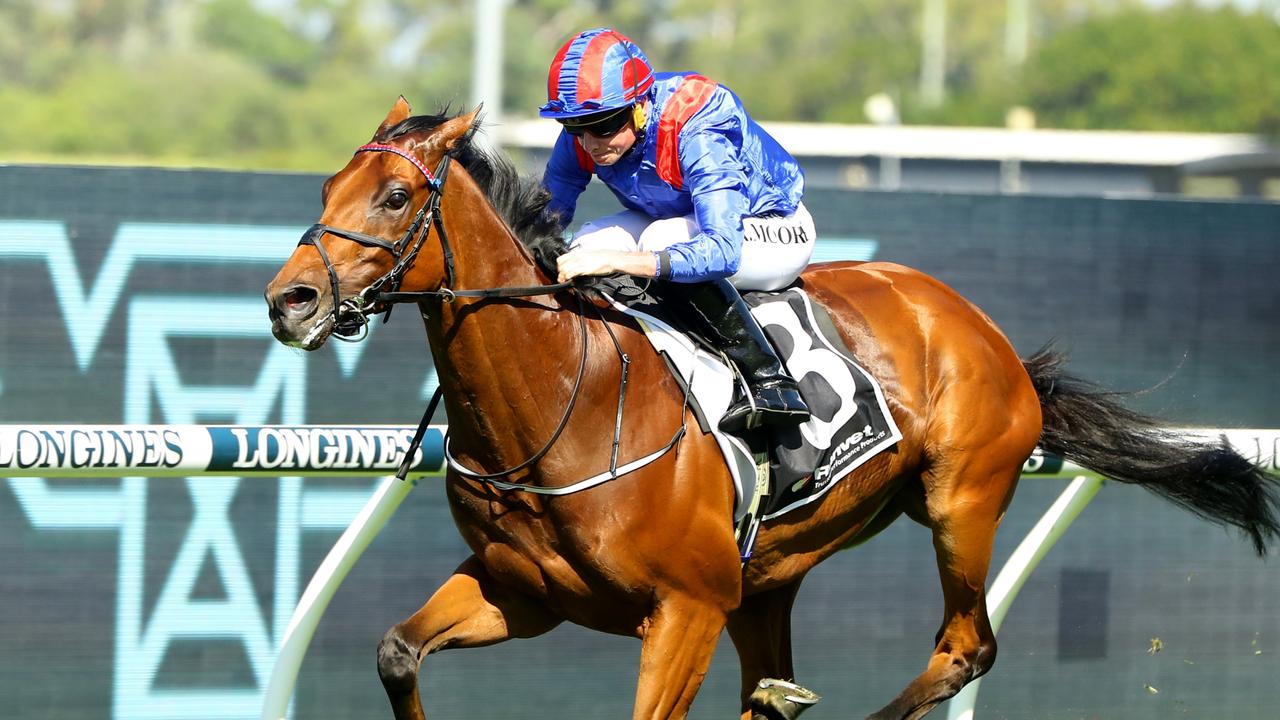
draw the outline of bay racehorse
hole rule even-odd
[[[1275,480],[1224,446],[1187,441],[1119,405],[1111,395],[1063,374],[1060,355],[1046,349],[1024,362],[988,316],[938,280],[893,263],[826,262],[809,267],[799,282],[827,310],[848,348],[882,384],[903,440],[849,475],[819,500],[763,525],[750,563],[741,565],[731,520],[736,493],[713,437],[701,433],[680,387],[634,322],[579,287],[551,287],[555,255],[564,248],[554,220],[543,217],[546,195],[533,180],[518,177],[508,160],[473,145],[477,114],[414,117],[401,97],[373,136],[323,188],[323,214],[265,291],[274,334],[282,342],[313,351],[330,337],[356,334],[368,316],[410,299],[422,313],[449,421],[447,499],[472,554],[416,613],[387,632],[378,649],[378,670],[397,718],[423,718],[418,675],[424,656],[445,649],[481,646],[544,633],[566,620],[605,632],[640,637],[642,650],[633,718],[684,718],[708,668],[718,637],[726,627],[740,657],[744,717],[772,717],[777,711],[748,700],[760,679],[793,677],[789,614],[802,580],[820,560],[871,537],[903,514],[931,530],[945,608],[927,666],[875,718],[918,718],[991,668],[997,653],[984,596],[994,537],[1027,457],[1037,444],[1115,479],[1140,484],[1208,519],[1241,529],[1261,554],[1278,533]],[[588,490],[559,496],[508,488],[559,488],[668,447],[655,461]]]

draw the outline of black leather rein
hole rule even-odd
[[[385,152],[397,155],[411,162],[426,178],[429,195],[402,236],[394,242],[368,234],[317,223],[305,232],[298,244],[315,246],[329,275],[334,303],[331,320],[334,336],[350,343],[363,339],[369,315],[384,312],[387,319],[394,304],[435,300],[451,302],[458,297],[495,298],[523,297],[551,294],[576,287],[573,282],[534,286],[454,290],[454,260],[440,208],[451,159],[447,152],[433,174],[415,154],[395,146],[374,142],[360,147],[355,152]],[[321,239],[327,234],[389,252],[395,260],[393,268],[354,296],[340,301],[339,278]],[[581,353],[572,392],[563,415],[547,442],[527,460],[495,473],[479,473],[463,468],[450,456],[450,465],[467,477],[503,487],[552,494],[574,489],[538,488],[501,483],[497,479],[528,468],[544,457],[562,434],[582,389],[589,352],[585,302],[581,293],[574,292],[579,304],[578,312]],[[434,227],[440,241],[445,266],[445,280],[437,291],[399,291],[400,286]],[[630,360],[606,320],[605,325],[622,365],[609,472],[599,477],[613,478],[619,475],[618,456],[623,408],[629,376]],[[397,475],[403,480],[422,441],[441,394],[439,388],[429,403]],[[642,460],[641,467],[669,451],[685,433],[684,421],[665,447]]]
[[[426,178],[429,195],[401,237],[394,242],[376,236],[319,223],[314,224],[303,235],[298,244],[316,247],[329,277],[333,302],[331,320],[334,334],[341,340],[353,342],[363,339],[369,315],[384,312],[384,320],[389,319],[391,307],[399,303],[417,303],[432,299],[450,302],[457,297],[517,297],[550,294],[573,287],[572,283],[524,287],[509,287],[469,290],[452,290],[454,279],[454,259],[440,209],[440,205],[452,157],[446,153],[433,174],[415,154],[393,145],[371,142],[357,149],[356,154],[364,152],[385,152],[397,155],[411,162]],[[392,268],[353,297],[341,299],[338,274],[321,240],[326,234],[387,251],[396,260]],[[445,281],[438,291],[401,292],[399,288],[433,229],[440,241],[445,265]]]

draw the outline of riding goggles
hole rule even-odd
[[[632,112],[632,106],[628,106],[618,109],[579,117],[559,119],[566,132],[573,136],[580,137],[587,132],[596,138],[606,139],[612,137],[625,128],[631,118]]]

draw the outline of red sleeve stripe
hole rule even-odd
[[[593,159],[581,144],[580,139],[576,137],[572,139],[575,152],[580,168],[587,172],[591,173],[595,173],[595,164]]]
[[[689,75],[682,80],[681,84],[665,104],[659,121],[656,154],[656,166],[659,177],[676,189],[683,188],[683,177],[679,157],[679,134],[686,123],[696,112],[703,108],[717,87],[716,83],[701,75]]]

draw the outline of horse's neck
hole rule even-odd
[[[470,175],[457,171],[455,175],[449,178],[446,197],[441,200],[440,211],[454,258],[453,290],[476,289],[509,286],[532,286],[544,283],[530,253],[514,235]]]
[[[454,448],[487,464],[516,463],[547,439],[569,397],[581,352],[577,314],[563,310],[550,295],[496,300],[460,299],[428,310],[425,325],[445,398]],[[464,178],[458,194],[443,200],[444,222],[455,257],[454,290],[540,285],[545,282],[529,255],[468,176]]]

